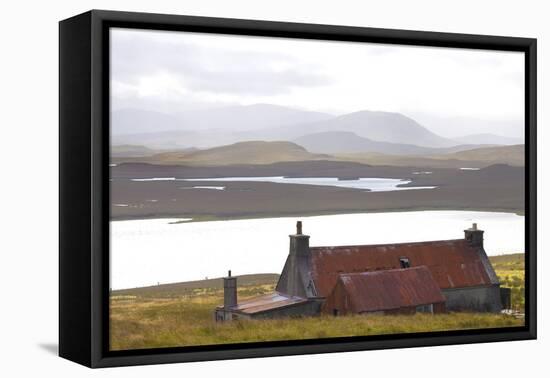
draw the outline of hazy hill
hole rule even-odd
[[[524,143],[521,138],[507,137],[494,134],[486,133],[481,134],[477,134],[467,135],[466,136],[453,138],[456,142],[461,143],[482,144],[505,145],[516,145]]]
[[[256,104],[245,106],[234,106],[195,111],[190,111],[176,115],[182,122],[182,127],[189,130],[222,130],[234,132],[237,131],[255,131],[269,128],[327,120],[333,117],[332,115],[320,112],[307,111],[280,106],[267,104]]]
[[[478,134],[452,139],[443,137],[429,130],[411,118],[399,113],[375,111],[361,111],[338,116],[333,116],[326,113],[307,111],[266,104],[245,105],[184,112],[177,114],[170,114],[132,109],[116,110],[112,116],[113,134],[112,143],[118,145],[142,145],[152,149],[208,148],[246,141],[260,140],[267,141],[296,141],[313,151],[328,153],[377,152],[395,154],[425,154],[430,152],[420,148],[445,148],[454,147],[454,150],[433,151],[434,154],[473,148],[485,144],[510,144],[518,141],[513,138],[508,138],[490,134]],[[306,135],[315,135],[315,141],[309,140],[306,146],[304,140]],[[402,146],[394,146],[382,143],[402,144]],[[348,150],[343,150],[344,145],[348,145]]]
[[[113,135],[120,135],[150,133],[155,133],[167,131],[191,131],[196,132],[209,130],[228,131],[254,131],[276,127],[313,122],[329,119],[334,116],[325,113],[301,110],[268,104],[257,104],[246,106],[233,106],[191,111],[173,114],[168,114],[154,111],[135,109],[125,109],[115,110],[111,116]]]
[[[360,111],[336,117],[329,120],[311,123],[294,129],[284,128],[281,132],[290,132],[296,134],[292,139],[306,134],[337,131],[343,131],[352,132],[361,137],[367,138],[374,141],[395,143],[408,144],[426,147],[449,147],[459,144],[451,139],[444,138],[430,131],[412,119],[399,113],[384,112],[378,111]]]
[[[246,106],[236,106],[184,112],[172,115],[157,112],[133,109],[114,110],[112,118],[113,144],[143,145],[154,149],[170,149],[196,147],[201,148],[209,148],[249,140],[287,140],[277,132],[273,134],[265,130],[278,129],[283,127],[329,119],[334,116],[325,113],[299,110],[280,106],[261,104]]]
[[[118,161],[137,161],[158,164],[212,165],[256,164],[269,164],[277,162],[304,161],[325,159],[329,157],[328,155],[316,154],[309,153],[306,149],[293,143],[287,142],[278,142],[250,141],[248,142],[241,142],[229,145],[202,150],[188,152],[184,151],[160,153],[149,157],[129,159],[121,159]]]
[[[462,143],[487,144],[520,144],[524,143],[524,138],[520,137],[516,138],[502,137],[502,135],[515,135],[524,128],[524,120],[516,118],[492,119],[486,119],[473,116],[464,116],[442,115],[418,112],[408,112],[407,115],[414,119],[422,125],[437,134],[444,135],[455,140],[458,138],[458,143]],[[471,141],[467,138],[475,138]],[[481,139],[474,139],[479,137]]]
[[[404,166],[408,166],[430,168],[464,168],[468,167],[477,168],[487,167],[496,164],[506,164],[519,167],[524,166],[524,145],[517,145],[515,146],[503,146],[478,148],[470,150],[444,154],[419,156],[409,155],[393,155],[378,153],[361,153],[335,154],[336,158],[343,161],[350,161],[374,165]]]
[[[182,127],[182,122],[176,116],[159,112],[136,109],[130,108],[132,109],[122,109],[113,111],[111,118],[111,131],[114,136],[128,134],[134,134],[152,132],[150,131],[159,132],[178,129]]]
[[[524,166],[525,162],[525,146],[521,144],[519,145],[490,147],[482,148],[478,148],[470,150],[457,152],[442,156],[438,156],[435,158],[444,159],[456,159],[464,161],[483,161],[489,163],[499,163],[517,166]]]
[[[310,134],[294,139],[293,142],[304,147],[310,152],[334,154],[367,153],[380,153],[394,155],[429,155],[453,152],[480,147],[477,145],[462,145],[444,148],[435,148],[423,147],[410,144],[405,144],[384,142],[380,142],[359,136],[353,132],[335,131],[325,132]]]
[[[111,157],[133,157],[150,156],[159,152],[152,149],[139,145],[116,145],[111,147]]]
[[[361,111],[334,117],[325,113],[300,110],[279,106],[263,104],[227,107],[185,112],[170,115],[157,112],[129,109],[115,111],[112,116],[113,136],[115,144],[133,144],[156,148],[193,147],[204,148],[250,140],[291,141],[304,135],[325,132],[351,132],[374,141],[407,144],[433,148],[454,146],[462,143],[436,135],[412,119],[401,114],[377,111]]]
[[[141,145],[153,149],[169,149],[171,150],[198,147],[196,148],[210,147],[228,144],[235,142],[234,138],[227,134],[214,132],[201,132],[185,130],[170,130],[166,131],[117,135],[113,135],[111,143],[115,145]]]

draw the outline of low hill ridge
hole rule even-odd
[[[246,141],[218,147],[195,151],[187,152],[167,152],[154,155],[147,159],[147,162],[159,164],[177,164],[200,165],[223,165],[246,164],[269,164],[279,162],[302,161],[327,159],[327,155],[310,153],[303,147],[291,142],[281,141],[268,142],[264,141]]]

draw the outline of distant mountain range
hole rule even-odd
[[[112,132],[114,136],[133,134],[152,133],[171,131],[190,131],[194,132],[207,131],[228,132],[233,133],[237,131],[252,131],[290,125],[321,121],[334,117],[325,113],[299,110],[280,106],[264,104],[255,104],[257,105],[224,107],[205,110],[188,111],[171,115],[157,112],[134,109],[123,109],[114,111],[112,117]]]
[[[231,132],[240,131],[252,131],[263,130],[276,127],[302,124],[321,121],[333,118],[330,114],[319,112],[301,110],[281,106],[266,104],[256,104],[254,105],[225,107],[214,109],[195,111],[190,111],[178,114],[184,128],[199,131],[208,130],[227,131]]]
[[[182,128],[181,120],[176,116],[159,112],[137,109],[122,109],[112,112],[111,117],[111,135],[116,138],[119,135],[141,134],[156,133],[171,130],[178,130]]]
[[[456,138],[453,138],[453,140],[459,143],[484,144],[505,145],[517,145],[525,143],[521,138],[508,137],[487,133],[483,133],[481,134],[474,134]]]
[[[360,111],[309,124],[304,129],[308,134],[315,133],[337,131],[345,131],[352,132],[361,137],[367,138],[374,141],[394,143],[400,143],[433,148],[453,146],[459,144],[452,140],[444,138],[433,133],[412,119],[398,113],[365,111]]]
[[[362,137],[352,132],[332,131],[312,134],[308,134],[293,140],[293,142],[304,147],[311,152],[332,154],[373,152],[394,155],[428,155],[450,153],[480,147],[479,145],[470,145],[462,144],[457,146],[441,148],[437,148],[423,147],[413,144],[381,142]]]
[[[439,115],[416,112],[406,113],[409,116],[425,127],[437,134],[444,135],[460,143],[483,144],[500,144],[504,145],[523,144],[525,139],[521,136],[524,126],[524,120],[515,118],[493,119],[484,119],[473,115],[467,116]],[[497,134],[493,131],[486,130],[499,130]],[[508,136],[513,134],[515,137]]]
[[[178,150],[191,148],[206,149],[247,141],[280,141],[293,142],[313,153],[377,153],[403,155],[429,155],[453,152],[496,145],[508,145],[522,143],[518,139],[489,134],[478,134],[455,138],[446,138],[434,133],[411,118],[399,113],[375,111],[361,111],[338,116],[334,116],[326,113],[307,111],[266,104],[227,107],[173,114],[166,114],[141,110],[127,109],[114,111],[112,115],[112,145],[132,145],[157,150]]]

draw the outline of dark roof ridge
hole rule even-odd
[[[443,240],[423,241],[411,242],[389,243],[372,244],[352,245],[325,246],[318,246],[310,247],[310,250],[321,249],[327,249],[350,248],[371,247],[394,246],[408,245],[415,244],[413,245],[429,244],[442,243],[453,242],[466,242],[466,240],[462,238],[458,239],[447,239]]]

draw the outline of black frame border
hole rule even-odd
[[[90,367],[102,367],[274,356],[489,342],[536,339],[536,108],[536,39],[524,38],[356,27],[141,13],[93,10],[60,22],[59,110],[60,118],[60,177],[59,340],[60,356]],[[108,178],[110,89],[109,84],[109,30],[114,27],[150,30],[179,31],[291,38],[510,51],[525,52],[525,120],[526,162],[525,188],[526,324],[522,327],[388,335],[199,346],[109,351],[109,242],[110,186]]]

